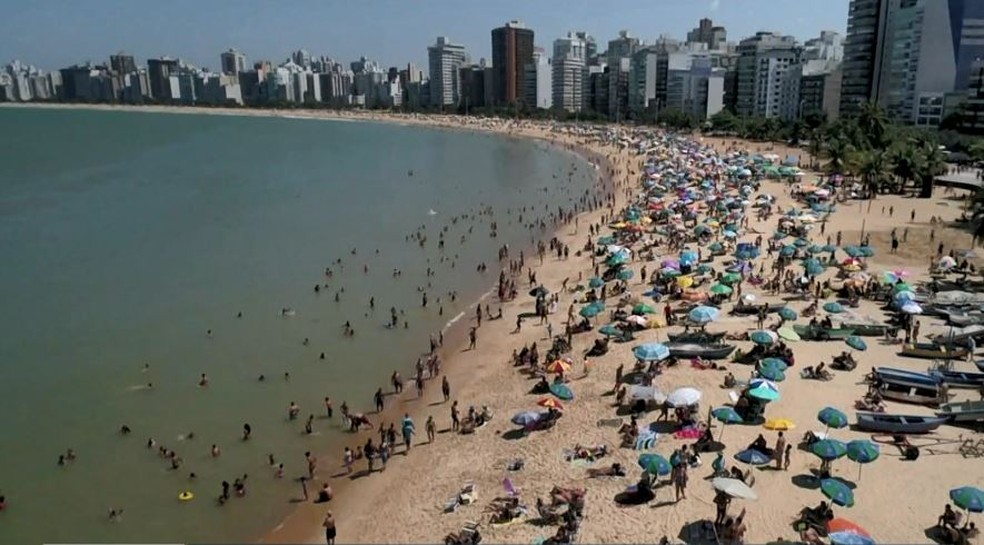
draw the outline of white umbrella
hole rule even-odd
[[[627,316],[626,321],[638,325],[642,327],[648,327],[648,320],[642,316],[632,315],[628,317]]]
[[[908,314],[921,314],[923,311],[922,307],[916,303],[910,302],[902,306],[901,310]]]
[[[712,485],[714,489],[734,498],[754,500],[758,499],[756,492],[743,482],[737,479],[725,478],[716,478],[712,480]]]
[[[755,301],[757,297],[753,294],[746,294],[742,296],[743,301],[751,303]]]
[[[682,407],[694,405],[701,399],[701,392],[693,388],[687,387],[676,389],[667,397],[667,401],[675,407]]]
[[[666,400],[666,395],[656,388],[651,386],[632,385],[627,389],[626,396],[630,401],[643,400],[647,401],[652,400],[659,404]]]

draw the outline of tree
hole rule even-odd
[[[826,142],[824,132],[819,128],[814,128],[811,132],[809,138],[808,152],[810,156],[810,168],[813,170],[817,169],[819,164],[818,161],[825,148]]]
[[[935,141],[927,138],[922,140],[918,146],[916,174],[921,184],[920,198],[930,198],[932,194],[935,177],[946,171],[946,163],[944,154],[940,150]]]
[[[901,181],[902,188],[909,182],[916,179],[917,160],[915,147],[909,142],[897,142],[890,150],[889,155],[892,166],[892,174]]]
[[[854,146],[845,138],[838,138],[827,139],[824,149],[824,153],[828,160],[827,167],[828,172],[842,174],[846,172],[855,151]]]
[[[883,109],[875,103],[865,102],[861,107],[856,122],[867,143],[868,147],[876,149],[884,149],[889,140],[889,121]]]
[[[893,166],[885,153],[878,150],[864,150],[858,154],[856,158],[857,170],[861,176],[868,194],[873,198],[879,191],[881,184],[888,179],[892,171]]]

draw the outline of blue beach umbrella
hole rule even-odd
[[[852,348],[857,350],[864,351],[868,348],[864,340],[857,336],[852,336],[845,338],[845,343]]]
[[[828,534],[828,538],[832,545],[876,545],[876,542],[870,537],[852,530],[845,530],[843,531],[833,532]]]
[[[751,449],[747,449],[736,454],[733,458],[750,465],[766,465],[773,461],[769,456],[759,451]]]
[[[542,413],[537,411],[523,411],[513,416],[511,420],[514,424],[521,426],[528,426],[539,421],[542,416]]]
[[[718,316],[720,311],[714,307],[702,306],[698,306],[688,312],[688,319],[693,322],[699,324],[705,324],[714,321]]]
[[[789,307],[785,307],[780,308],[778,312],[779,316],[785,320],[796,320],[798,317],[798,315],[795,310],[794,310]]]
[[[953,489],[949,492],[950,499],[959,507],[968,511],[978,513],[984,512],[984,490],[970,486],[966,486]]]
[[[630,279],[634,277],[634,272],[630,269],[624,269],[619,271],[616,275],[617,279],[625,281]]]
[[[574,399],[574,393],[567,385],[561,382],[560,382],[550,384],[549,389],[550,393],[561,400],[569,401]]]
[[[600,328],[599,332],[607,336],[621,336],[622,332],[613,324],[609,324]]]
[[[698,265],[697,270],[696,268],[697,273],[702,274],[713,272],[713,268],[711,265],[705,264],[700,264],[702,265]]]
[[[827,426],[827,429],[831,428],[838,429],[846,427],[848,424],[848,418],[845,413],[833,407],[828,406],[819,411],[817,417],[819,421]]]
[[[829,461],[837,459],[845,455],[847,451],[846,445],[841,441],[830,439],[825,439],[815,443],[810,447],[810,451],[815,455],[823,460]]]
[[[606,260],[606,264],[610,266],[624,265],[629,262],[629,258],[626,254],[622,253],[618,253],[611,256]]]
[[[724,247],[720,242],[712,242],[708,247],[708,249],[712,252],[719,252],[723,251]]]
[[[750,334],[749,338],[753,343],[761,345],[766,346],[770,345],[776,342],[776,337],[774,333],[768,331],[761,330],[755,331]]]
[[[669,349],[664,345],[660,343],[649,343],[638,346],[633,349],[633,353],[638,360],[645,361],[659,361],[669,357],[670,353]]]
[[[782,257],[792,257],[796,252],[796,247],[791,245],[786,245],[781,248],[779,254]]]
[[[598,315],[602,311],[599,307],[592,305],[588,305],[581,308],[579,314],[583,317],[588,318],[592,318]]]
[[[829,313],[840,313],[844,312],[844,308],[840,303],[836,302],[828,302],[823,305],[823,310]]]
[[[727,424],[740,423],[744,421],[740,415],[732,407],[726,406],[715,408],[711,413],[715,419],[723,423]]]
[[[598,277],[594,277],[589,280],[588,285],[591,288],[598,288],[604,285],[605,281]]]
[[[821,480],[821,490],[831,501],[837,505],[845,507],[852,507],[854,504],[854,495],[852,490],[847,484],[837,479],[829,478]]]
[[[777,386],[770,381],[764,381],[756,386],[754,386],[747,392],[749,396],[766,401],[776,401],[780,399],[780,393]]]
[[[771,367],[779,369],[780,371],[784,371],[788,369],[788,365],[783,359],[771,357],[762,359],[759,363],[760,367]]]
[[[777,367],[771,366],[760,366],[760,368],[758,371],[758,375],[769,380],[779,382],[783,381],[785,379],[785,375],[783,371]]]
[[[698,253],[691,250],[686,250],[681,253],[679,260],[681,264],[695,264],[698,260]]]
[[[875,461],[880,456],[880,450],[878,445],[868,440],[855,440],[847,443],[847,457],[851,460],[859,463],[859,478],[860,480],[861,468],[862,465]]]
[[[661,455],[652,453],[645,453],[640,455],[637,461],[638,465],[646,472],[658,476],[664,476],[668,475],[673,471],[670,462]]]

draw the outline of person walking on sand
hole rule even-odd
[[[374,400],[376,411],[377,413],[381,413],[384,408],[384,396],[381,388],[378,388],[374,395]]]
[[[791,463],[791,459],[792,445],[787,444],[785,448],[783,459],[783,470],[789,471],[788,470]]]
[[[352,468],[355,458],[354,453],[347,445],[344,450],[343,459],[343,464],[346,469],[346,474],[351,474],[353,470]]]
[[[681,458],[673,468],[671,474],[671,478],[674,484],[676,502],[678,502],[682,499],[686,499],[685,489],[686,489],[688,478],[686,464]]]
[[[436,424],[433,415],[429,415],[427,420],[425,424],[425,428],[428,439],[428,444],[433,443],[436,437]]]
[[[444,402],[448,402],[450,398],[451,390],[449,382],[447,376],[442,377],[442,391]]]
[[[469,350],[474,350],[477,346],[477,331],[475,327],[472,327],[469,331]]]
[[[783,464],[786,452],[786,440],[782,431],[779,431],[774,451],[775,461],[775,469],[779,470],[783,469]]]
[[[458,404],[457,400],[452,402],[451,413],[451,418],[452,422],[451,429],[453,431],[458,431],[460,423]]]
[[[336,524],[332,511],[328,510],[326,514],[322,525],[325,530],[325,536],[327,545],[334,545],[336,536],[337,535]]]
[[[412,446],[412,436],[415,435],[415,427],[413,422],[409,415],[406,412],[402,424],[402,436],[405,447],[405,452],[409,452]]]
[[[317,460],[310,451],[304,453],[307,462],[308,472],[308,478],[313,480],[317,467]]]

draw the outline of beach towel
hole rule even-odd
[[[658,436],[655,432],[648,430],[641,431],[639,436],[637,438],[634,446],[635,450],[645,450],[654,448],[658,438]]]
[[[678,439],[696,439],[700,438],[702,432],[695,427],[690,426],[674,432],[674,437]]]
[[[612,427],[619,428],[623,423],[623,418],[610,418],[608,419],[601,419],[597,421],[596,426],[599,427]]]

